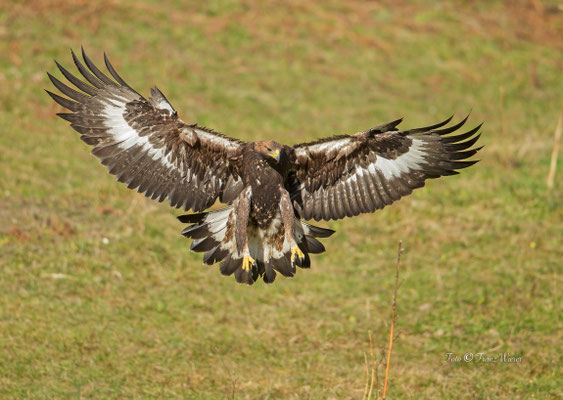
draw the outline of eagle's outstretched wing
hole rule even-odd
[[[298,210],[304,219],[327,220],[336,219],[371,212],[382,208],[411,193],[413,189],[424,186],[426,179],[455,174],[456,170],[468,167],[478,161],[465,161],[481,148],[470,149],[476,142],[481,134],[475,136],[481,125],[465,133],[451,136],[444,136],[457,130],[466,122],[467,117],[456,125],[438,130],[450,121],[451,117],[440,123],[422,128],[400,131],[396,128],[401,119],[352,135],[345,135],[322,139],[315,142],[294,145],[296,159],[290,179],[292,196]]]
[[[53,84],[70,99],[48,92],[54,101],[73,112],[57,114],[62,118],[70,122],[72,127],[82,135],[81,140],[94,147],[93,152],[118,180],[148,197],[161,201],[168,197],[171,206],[187,210],[202,211],[214,203],[218,196],[224,202],[229,202],[242,187],[241,180],[237,172],[237,161],[244,143],[204,128],[184,123],[162,93],[157,88],[151,89],[151,97],[146,99],[129,86],[117,73],[104,54],[105,64],[113,80],[98,69],[82,50],[82,55],[87,69],[71,51],[75,65],[88,83],[77,78],[55,61],[62,74],[80,91],[70,88],[48,73]]]

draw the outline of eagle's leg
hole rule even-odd
[[[256,261],[249,254],[247,228],[250,211],[250,187],[247,187],[239,196],[236,206],[236,214],[237,216],[235,228],[235,236],[237,249],[238,253],[243,255],[242,269],[246,271],[251,271],[256,264]]]
[[[300,265],[305,259],[305,256],[299,247],[295,239],[294,232],[294,212],[289,194],[285,188],[281,187],[281,200],[280,205],[282,221],[284,226],[285,236],[286,240],[291,244],[291,262],[296,263]]]

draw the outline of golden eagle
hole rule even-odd
[[[466,161],[481,148],[469,149],[477,142],[480,125],[466,133],[445,136],[461,128],[467,117],[455,125],[442,129],[451,119],[423,128],[398,130],[400,119],[351,135],[334,136],[316,141],[289,146],[272,141],[244,142],[196,125],[183,122],[161,91],[155,87],[147,100],[120,77],[104,54],[105,64],[111,77],[103,73],[87,56],[82,48],[83,65],[71,50],[75,65],[86,81],[77,78],[55,61],[61,72],[77,89],[69,87],[48,73],[50,80],[66,97],[46,91],[59,104],[72,112],[58,114],[80,133],[82,140],[93,147],[92,152],[118,181],[159,202],[167,198],[171,206],[199,213],[178,216],[179,221],[190,224],[181,234],[194,240],[190,250],[204,253],[203,260],[208,266],[221,261],[220,270],[223,275],[234,274],[237,282],[251,284],[261,276],[268,283],[273,283],[277,271],[285,276],[294,276],[297,267],[310,268],[309,253],[322,253],[326,248],[316,239],[330,236],[334,231],[310,225],[302,220],[335,220],[381,209],[424,185],[426,179],[456,174],[456,170],[468,167],[477,161]],[[218,200],[228,205],[218,211],[202,212]]]

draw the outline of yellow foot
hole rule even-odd
[[[250,271],[250,270],[255,263],[255,259],[254,259],[248,255],[244,255],[243,259],[242,268],[244,270]]]
[[[298,246],[293,246],[291,249],[291,261],[293,262],[300,259],[304,259],[305,257],[305,256]]]

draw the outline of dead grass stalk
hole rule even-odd
[[[392,313],[389,337],[389,342],[386,365],[386,369],[382,394],[381,400],[384,400],[386,395],[389,381],[392,348],[395,337],[394,332],[396,319],[397,301],[397,294],[399,286],[400,260],[403,249],[402,248],[402,241],[399,241],[398,246],[396,268],[395,280],[392,305]],[[376,362],[373,343],[370,330],[368,332],[370,347],[370,364],[369,366],[366,353],[364,351],[364,358],[366,369],[366,380],[364,390],[363,400],[370,400],[372,395],[373,389],[375,383],[376,389],[379,385],[377,372],[383,358],[383,354],[380,361]],[[375,392],[379,393],[378,388]],[[381,353],[384,354],[384,349]]]
[[[550,166],[547,178],[547,186],[549,190],[553,187],[556,168],[560,142],[561,134],[562,129],[563,131],[563,105],[562,107],[557,126],[555,130],[554,137],[554,142],[552,151],[551,158]]]

